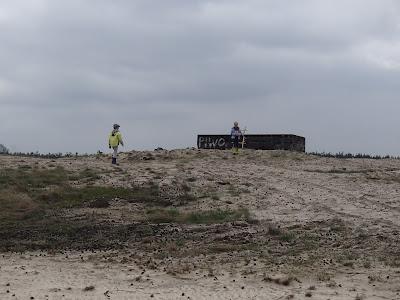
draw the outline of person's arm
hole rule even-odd
[[[110,134],[109,141],[109,147],[111,150],[111,136]]]
[[[118,140],[121,145],[124,146],[121,134],[119,132],[118,136]]]

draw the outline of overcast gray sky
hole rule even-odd
[[[124,150],[151,150],[159,146],[168,149],[196,146],[196,135],[228,133],[235,119],[251,133],[300,135],[306,137],[306,151],[349,152],[400,156],[400,100],[400,0],[305,0],[301,1],[277,0],[213,0],[209,1],[167,0],[0,0],[0,142],[13,151],[49,153],[58,152],[94,153],[98,150],[108,152],[108,136],[113,123],[119,123],[125,146]]]

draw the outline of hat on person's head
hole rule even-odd
[[[115,129],[119,128],[121,126],[117,124],[114,124],[113,127]]]

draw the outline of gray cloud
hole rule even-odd
[[[234,119],[250,129],[249,133],[291,133],[306,136],[308,151],[344,151],[399,155],[400,142],[393,139],[400,125],[397,119],[400,69],[400,4],[396,1],[361,0],[345,1],[184,1],[26,1],[3,1],[0,5],[0,72],[0,142],[18,151],[63,152],[93,152],[106,146],[108,133],[113,122],[121,123],[128,149],[151,149],[158,146],[170,148],[194,146],[197,133],[219,133],[228,131]]]

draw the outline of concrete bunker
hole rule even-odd
[[[305,138],[303,137],[291,134],[246,134],[244,148],[248,149],[265,150],[290,150],[302,152],[305,152]],[[197,135],[197,147],[200,149],[218,149],[223,150],[232,148],[232,141],[230,135]],[[239,143],[239,147],[241,147],[242,141],[242,137]]]

